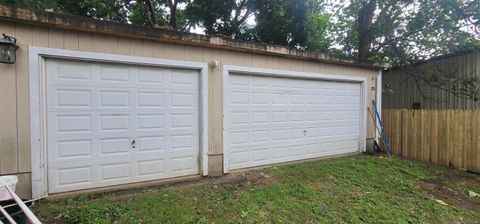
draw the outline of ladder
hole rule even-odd
[[[30,222],[30,223],[35,224],[42,224],[39,220],[26,205],[11,188],[0,180],[0,190],[2,190],[9,194],[12,199],[25,215]],[[14,204],[7,206],[1,206],[0,204],[0,212],[6,219],[10,224],[16,224],[15,220],[11,217],[5,209],[5,208],[13,206]],[[0,221],[1,224],[3,222],[1,221]]]
[[[387,134],[383,127],[383,124],[379,113],[377,109],[377,105],[375,101],[376,100],[372,100],[372,107],[375,113],[375,116],[378,122],[375,122],[375,126],[380,133],[381,137],[386,148],[387,153],[389,158],[393,155],[391,147],[389,143],[388,135]]]

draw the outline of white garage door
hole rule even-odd
[[[49,193],[61,192],[142,181],[195,174],[199,174],[199,84],[200,76],[198,71],[127,65],[49,59],[46,63],[47,93],[47,121],[48,189]]]
[[[360,131],[361,83],[340,82],[285,78],[279,77],[231,74],[228,80],[227,111],[228,115],[227,123],[226,142],[228,149],[228,169],[236,169],[299,160],[359,151]]]

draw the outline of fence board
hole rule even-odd
[[[395,155],[411,159],[420,161],[452,166],[461,169],[480,172],[480,110],[417,110],[390,109],[382,111],[382,118],[384,122],[386,131],[389,135],[392,148]]]

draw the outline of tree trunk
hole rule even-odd
[[[176,30],[177,28],[177,22],[176,13],[178,1],[176,0],[168,0],[168,3],[170,11],[170,17],[169,24],[172,28],[172,29]]]
[[[373,22],[373,18],[377,3],[377,0],[371,0],[365,3],[360,10],[358,18],[358,33],[359,37],[358,54],[358,59],[364,60],[368,59],[372,42],[372,37],[371,30]]]
[[[145,3],[147,7],[148,11],[148,16],[150,23],[152,26],[153,27],[158,27],[158,23],[157,23],[155,10],[153,6],[151,1],[149,0],[144,0]]]

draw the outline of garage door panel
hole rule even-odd
[[[288,158],[290,153],[289,153],[291,149],[285,144],[280,144],[278,145],[272,145],[271,150],[271,154],[272,162],[276,162],[280,161],[285,158]]]
[[[126,154],[126,155],[130,154],[131,147],[130,146],[131,139],[130,136],[126,136],[122,137],[104,138],[100,138],[100,155],[102,156],[107,155],[111,155]]]
[[[50,108],[59,108],[57,109],[66,108],[73,108],[77,109],[82,108],[90,108],[92,105],[91,98],[92,100],[92,90],[87,88],[75,88],[60,86],[50,86],[47,90],[49,95],[49,99],[47,107]]]
[[[157,154],[165,149],[166,140],[164,135],[156,135],[152,136],[141,136],[137,137],[137,145],[138,143],[137,149],[139,153],[153,153]]]
[[[230,169],[236,169],[281,162],[312,158],[331,154],[358,151],[360,134],[360,83],[331,82],[315,80],[249,75],[239,75],[233,74],[229,76],[228,89],[229,98],[228,107],[228,129],[227,139],[229,150],[229,163]]]
[[[136,117],[136,126],[138,131],[157,129],[157,130],[162,129],[164,128],[165,124],[165,115],[163,114],[137,114]]]
[[[249,112],[247,111],[234,111],[236,112],[231,112],[230,117],[232,126],[233,125],[240,125],[244,124],[244,125],[249,123]]]
[[[191,148],[196,145],[193,143],[197,140],[197,136],[193,134],[173,134],[175,135],[171,135],[172,146],[171,144],[172,149],[178,149]]]
[[[255,110],[250,113],[250,121],[251,119],[250,125],[259,125],[268,123],[270,120],[269,115],[269,111]]]
[[[190,156],[180,156],[178,157],[172,157],[171,160],[172,162],[170,168],[171,166],[171,172],[174,173],[180,173],[191,172],[197,169],[194,167],[198,166],[197,158],[193,158]]]
[[[251,161],[250,157],[251,155],[250,151],[240,150],[235,150],[230,153],[231,155],[230,163],[232,164],[231,167],[232,169],[248,166],[248,162],[249,164]]]
[[[75,62],[65,61],[64,63],[54,66],[49,67],[49,74],[48,78],[50,83],[59,83],[63,81],[80,83],[85,82],[90,82],[92,79],[91,72],[91,68],[88,66],[84,66],[84,63],[80,62]]]
[[[58,114],[57,116],[49,115],[48,119],[49,123],[50,132],[55,133],[57,137],[66,136],[79,136],[83,135],[88,134],[95,129],[95,121],[93,116],[88,114]]]
[[[55,152],[50,154],[48,160],[73,160],[81,158],[89,158],[93,157],[93,143],[92,139],[87,138],[85,139],[82,138],[78,139],[52,140],[49,142],[50,150]]]
[[[165,83],[165,73],[167,72],[166,68],[164,71],[158,71],[158,69],[150,68],[138,68],[137,73],[137,84],[142,84],[152,86],[164,85]]]
[[[260,148],[262,149],[257,149],[252,151],[252,159],[254,162],[267,161],[270,159],[270,152],[269,148]]]
[[[200,75],[198,71],[169,68],[147,67],[106,63],[69,61],[65,60],[47,60],[47,122],[48,191],[52,193],[98,187],[186,175],[199,174],[199,103]]]
[[[271,104],[274,105],[284,106],[288,105],[289,99],[288,101],[289,97],[288,93],[281,91],[283,92],[272,92],[271,97]]]
[[[116,109],[117,107],[124,108],[128,108],[131,106],[130,103],[130,91],[116,90],[100,90],[99,93],[99,107],[102,108],[102,107],[109,108],[115,107]]]
[[[117,84],[122,83],[129,83],[130,79],[130,71],[129,66],[124,65],[112,64],[104,64],[100,66],[100,72],[99,81]]]
[[[162,157],[158,159],[152,159],[142,160],[138,161],[138,175],[141,177],[146,177],[154,175],[160,175],[164,173],[165,165],[165,161]]]
[[[170,124],[172,129],[191,128],[192,128],[195,126],[197,118],[197,114],[193,113],[180,113],[176,114],[170,114]]]
[[[131,166],[130,162],[122,162],[118,163],[106,164],[101,164],[100,167],[100,181],[102,182],[116,180],[116,181],[120,180],[123,181],[127,179],[131,176]]]
[[[188,86],[194,88],[198,88],[197,84],[198,78],[197,76],[196,76],[192,78],[192,73],[191,71],[176,69],[178,70],[172,70],[170,71],[172,74],[168,80],[170,80],[170,83],[174,86]]]
[[[231,106],[248,106],[249,98],[249,93],[246,91],[232,91],[230,94],[230,98]]]
[[[98,116],[100,121],[99,126],[99,131],[129,131],[131,128],[130,122],[131,117],[127,114],[102,114]]]
[[[74,187],[87,186],[93,182],[93,172],[91,166],[87,165],[88,166],[70,166],[67,168],[58,168],[50,173],[49,174],[49,181],[55,181],[59,186],[66,187]]]

